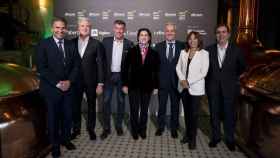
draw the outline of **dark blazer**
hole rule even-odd
[[[159,63],[160,65],[159,57],[158,53],[150,47],[148,49],[147,55],[146,55],[144,64],[142,64],[142,58],[140,49],[139,45],[136,45],[136,46],[130,49],[125,60],[124,67],[124,71],[122,72],[123,84],[123,85],[128,87],[129,90],[139,89],[144,91],[145,92],[150,92],[154,89],[158,89],[158,83],[159,83],[158,79]]]
[[[107,37],[103,39],[102,43],[105,50],[105,56],[107,65],[106,66],[106,71],[105,82],[108,82],[110,80],[111,76],[111,70],[113,47],[113,43],[114,37]],[[132,47],[133,47],[133,42],[124,38],[123,51],[121,65],[121,72],[124,68],[124,64],[123,64],[126,57],[129,49]]]
[[[80,59],[81,63],[81,68],[79,72],[79,80],[83,79],[85,85],[94,88],[94,92],[97,85],[97,83],[104,83],[105,68],[105,59],[102,44],[97,40],[91,37],[90,37],[86,48],[83,57],[81,58],[78,51],[77,51],[79,59]],[[78,50],[78,37],[73,39],[73,41],[75,44],[76,50]]]
[[[76,56],[77,55],[75,47],[72,41],[64,39],[64,49],[66,57],[65,66],[63,63],[63,54],[59,51],[58,47],[52,36],[48,38],[43,40],[38,44],[36,48],[37,62],[37,69],[39,74],[40,82],[40,91],[42,95],[50,99],[58,99],[64,94],[61,90],[56,87],[57,83],[62,80],[70,80],[71,86],[68,92],[70,92],[74,89],[72,85],[76,83],[78,74],[79,66],[79,62]]]
[[[229,43],[226,52],[222,67],[221,69],[219,66],[218,59],[218,55],[217,44],[214,44],[208,47],[207,49],[209,53],[209,62],[210,60],[208,73],[206,77],[206,89],[207,95],[216,94],[217,91],[220,84],[222,90],[222,94],[226,97],[236,97],[236,96],[239,92],[239,76],[244,72],[246,68],[246,64],[244,56],[242,51],[235,45],[231,43]]]
[[[180,54],[181,50],[185,48],[185,44],[182,42],[176,40],[175,43],[175,54],[171,63],[168,60],[166,54],[166,41],[162,41],[162,42],[156,44],[155,49],[159,54],[160,58],[159,77],[159,88],[167,88],[171,87],[177,89],[178,83],[178,78],[176,72],[176,67]]]

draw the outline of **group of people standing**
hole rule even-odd
[[[198,115],[201,97],[206,93],[208,97],[212,131],[211,140],[208,147],[215,147],[221,141],[220,122],[223,118],[226,145],[231,151],[235,150],[234,134],[235,120],[234,106],[236,97],[239,92],[239,76],[245,69],[245,61],[242,53],[237,46],[229,42],[230,32],[226,25],[218,25],[215,31],[217,39],[216,43],[204,49],[202,37],[198,32],[192,31],[187,34],[186,43],[176,40],[176,25],[172,23],[165,23],[165,40],[152,47],[152,32],[147,28],[140,28],[137,33],[137,45],[124,37],[126,29],[126,23],[121,20],[116,20],[113,25],[114,36],[104,38],[102,42],[91,37],[91,21],[87,18],[81,18],[78,22],[78,28],[79,36],[71,40],[65,39],[67,23],[63,18],[55,18],[52,22],[52,36],[39,42],[36,50],[37,56],[37,67],[40,79],[40,91],[45,101],[47,109],[49,139],[52,146],[52,157],[60,157],[60,145],[64,146],[69,150],[73,150],[77,147],[70,140],[76,138],[81,133],[81,103],[85,92],[88,109],[87,130],[92,141],[96,139],[95,127],[96,121],[96,96],[102,94],[103,102],[102,108],[103,118],[103,131],[99,138],[106,139],[111,133],[111,112],[112,94],[115,89],[117,95],[116,104],[117,109],[116,114],[115,129],[118,136],[125,134],[122,127],[125,111],[125,96],[128,95],[130,108],[130,131],[133,139],[146,138],[147,134],[148,109],[150,100],[152,94],[158,94],[159,102],[159,107],[157,115],[157,125],[156,136],[161,136],[165,130],[167,101],[170,97],[171,116],[170,120],[171,137],[178,138],[179,116],[179,104],[181,99],[183,104],[186,131],[180,143],[189,143],[189,149],[195,149],[198,121]]]

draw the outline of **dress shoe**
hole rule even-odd
[[[147,135],[146,136],[146,131],[141,131],[139,134],[142,139],[146,139]]]
[[[75,150],[76,149],[75,145],[71,142],[70,141],[68,142],[62,143],[63,147],[64,145],[66,149],[69,150]]]
[[[188,147],[191,151],[192,150],[196,149],[196,141],[195,140],[191,140],[188,145]]]
[[[116,128],[116,131],[118,136],[122,136],[124,133],[122,128]]]
[[[57,158],[61,156],[60,148],[59,145],[55,145],[57,146],[53,146],[52,149],[52,153],[51,154],[53,158]]]
[[[177,138],[178,136],[177,130],[171,130],[171,134],[172,138]]]
[[[110,132],[109,130],[104,130],[101,135],[100,138],[103,140],[107,138],[109,136]]]
[[[91,140],[96,140],[96,133],[94,132],[89,132],[90,141]]]
[[[158,128],[155,133],[155,136],[161,136],[162,135],[164,130],[159,128]]]
[[[210,141],[208,145],[210,148],[214,148],[218,146],[216,145],[222,140],[214,140]]]
[[[132,136],[134,140],[138,140],[138,134],[136,133],[132,133]]]
[[[189,141],[188,135],[187,137],[186,134],[180,142],[183,144],[190,142]]]
[[[228,142],[225,143],[227,147],[230,151],[235,151],[235,143]]]
[[[58,152],[52,152],[52,157],[55,158],[59,158],[61,155],[60,151],[56,151]]]
[[[78,135],[79,136],[81,134],[80,130],[74,130],[72,134],[71,135],[71,140],[76,139]]]

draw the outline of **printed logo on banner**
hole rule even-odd
[[[89,15],[89,17],[100,17],[101,14],[99,13],[94,12],[90,12]]]
[[[98,37],[98,29],[91,29],[91,36],[96,37]]]
[[[77,15],[75,13],[65,12],[64,15],[66,17],[75,17]]]
[[[156,11],[154,11],[153,14],[153,20],[159,20],[160,18],[160,14],[163,12],[160,10]]]
[[[98,39],[101,39],[106,36],[113,36],[112,25],[117,18],[125,21],[127,25],[126,38],[127,38],[135,42],[137,34],[137,30],[142,27],[148,27],[151,31],[153,35],[153,42],[157,43],[165,39],[164,34],[164,27],[166,22],[170,22],[175,23],[178,31],[176,38],[183,41],[185,40],[186,33],[192,30],[200,32],[203,36],[205,45],[212,43],[215,38],[215,36],[212,31],[216,24],[217,18],[217,5],[218,0],[211,1],[207,0],[177,0],[173,1],[167,0],[138,1],[124,0],[118,1],[94,0],[61,0],[57,1],[54,1],[54,15],[65,17],[69,22],[68,28],[73,30],[69,32],[70,35],[74,35],[77,28],[77,19],[80,17],[88,17],[92,19],[94,24],[90,34]]]

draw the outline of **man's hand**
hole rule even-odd
[[[128,94],[128,87],[127,86],[123,86],[122,89],[123,93]]]
[[[59,81],[59,84],[58,82],[57,86],[60,90],[64,92],[68,91],[71,85],[70,81],[69,80],[65,80],[63,81]]]
[[[159,94],[158,93],[158,89],[154,89],[153,91],[153,95]]]
[[[103,85],[99,85],[99,83],[96,88],[96,93],[97,95],[101,95],[103,92]]]

